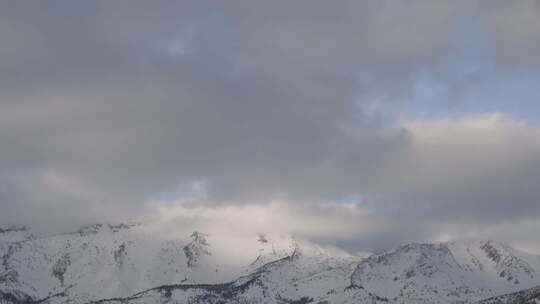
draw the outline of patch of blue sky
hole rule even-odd
[[[208,184],[203,181],[190,181],[192,182],[182,183],[177,186],[177,187],[159,192],[152,197],[151,201],[155,201],[164,204],[172,204],[176,203],[180,201],[199,201],[203,200],[207,198]]]
[[[419,78],[416,82],[413,95],[406,107],[403,114],[407,119],[428,119],[449,118],[493,112],[499,112],[507,116],[535,123],[540,122],[540,71],[516,71],[505,73],[499,71],[479,80],[461,84],[442,82],[430,77]]]
[[[414,87],[411,99],[404,103],[400,115],[406,119],[429,119],[454,118],[466,115],[472,115],[495,112],[518,119],[522,119],[534,123],[540,122],[540,69],[516,69],[498,66],[495,58],[487,56],[489,45],[486,38],[486,32],[480,24],[469,24],[461,30],[461,45],[453,59],[431,70],[419,70],[414,79]]]
[[[344,204],[359,204],[363,202],[363,196],[360,194],[348,194],[343,197],[340,202]]]

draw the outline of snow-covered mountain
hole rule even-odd
[[[540,258],[515,250],[506,245],[491,241],[471,241],[469,242],[455,242],[440,244],[409,244],[376,256],[372,256],[360,262],[351,277],[351,284],[358,289],[366,290],[376,296],[400,303],[469,303],[504,293],[532,287],[540,284]]]
[[[0,303],[255,303],[473,303],[521,291],[529,296],[540,283],[540,257],[519,251],[501,243],[485,240],[427,244],[409,244],[378,254],[354,256],[332,247],[319,246],[310,242],[284,237],[261,234],[254,236],[249,246],[244,246],[236,251],[227,248],[235,245],[216,246],[220,241],[218,237],[197,231],[180,237],[158,237],[146,225],[131,223],[115,225],[100,224],[82,228],[74,232],[54,235],[38,235],[25,226],[0,229]],[[229,252],[243,252],[241,256],[231,256]],[[492,302],[483,303],[516,303],[515,302]]]
[[[494,297],[481,301],[477,304],[540,304],[540,286],[536,287],[532,288],[521,291]]]

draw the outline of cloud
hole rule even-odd
[[[504,2],[410,1],[407,5],[388,1],[327,1],[254,3],[240,0],[227,4],[200,1],[186,2],[101,1],[76,4],[64,0],[45,3],[27,2],[0,8],[0,113],[0,222],[28,222],[53,230],[101,220],[122,220],[154,212],[151,201],[161,200],[171,208],[177,198],[190,196],[199,208],[234,208],[226,214],[273,210],[287,220],[286,229],[316,239],[338,239],[349,247],[382,247],[405,240],[433,238],[431,221],[474,220],[485,226],[501,219],[523,220],[537,217],[538,126],[499,114],[474,116],[458,115],[458,119],[409,118],[402,124],[402,109],[410,109],[418,95],[418,78],[422,74],[448,94],[449,103],[434,107],[447,107],[488,76],[512,73],[535,61],[537,7],[531,2],[513,5]],[[360,207],[349,213],[341,202],[354,195],[362,198]],[[381,219],[381,224],[372,223],[371,217]],[[287,218],[288,212],[303,215]],[[470,62],[480,62],[471,70]],[[321,204],[333,204],[326,210]]]
[[[387,238],[394,237],[399,224],[395,219],[377,215],[364,207],[354,204],[334,203],[330,202],[322,203],[297,203],[274,201],[269,203],[247,204],[208,205],[180,199],[173,204],[163,204],[155,201],[151,208],[150,216],[146,218],[158,235],[169,236],[187,235],[194,230],[203,231],[212,235],[217,239],[230,237],[246,240],[254,239],[261,233],[279,237],[292,237],[299,240],[309,240],[324,244],[336,245],[354,252],[361,250],[379,249],[391,245]],[[410,232],[415,228],[402,228],[402,234],[406,231]],[[416,240],[420,240],[423,236],[416,235]]]
[[[535,1],[529,0],[514,4],[508,3],[504,1],[488,2],[480,2],[479,9],[487,11],[481,17],[485,23],[485,27],[490,36],[490,42],[493,52],[500,60],[500,64],[507,65],[514,67],[529,67],[537,64],[540,48],[540,42],[534,34],[540,29],[540,5]]]
[[[403,127],[411,134],[411,146],[403,155],[402,163],[386,182],[384,186],[390,188],[382,192],[389,193],[395,191],[395,196],[405,203],[412,202],[421,209],[414,208],[410,210],[433,216],[442,217],[506,218],[514,216],[538,216],[537,199],[539,193],[534,185],[540,181],[540,177],[538,173],[540,145],[539,138],[540,130],[538,126],[503,116],[499,113],[471,116],[467,116],[457,119],[448,119],[406,122]]]

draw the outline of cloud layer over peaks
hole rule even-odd
[[[539,129],[536,121],[526,121],[495,107],[489,114],[458,110],[487,106],[496,79],[537,80],[540,40],[535,34],[540,30],[540,8],[535,1],[406,1],[273,1],[268,3],[192,1],[103,1],[76,3],[70,1],[30,2],[0,5],[0,217],[0,222],[30,223],[48,229],[62,229],[96,221],[116,221],[160,212],[161,208],[213,208],[249,214],[253,208],[272,212],[275,201],[281,204],[283,227],[313,239],[336,240],[348,248],[388,246],[402,241],[435,239],[455,232],[467,225],[480,236],[488,235],[496,221],[508,221],[520,225],[538,219]],[[527,112],[536,96],[520,96],[522,112]],[[505,237],[517,239],[522,233],[517,230]]]

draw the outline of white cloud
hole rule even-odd
[[[368,235],[375,229],[384,225],[385,219],[377,216],[357,205],[352,204],[320,203],[305,204],[286,202],[273,202],[265,204],[256,203],[250,204],[222,204],[218,205],[200,204],[196,202],[186,202],[182,199],[173,203],[169,202],[163,203],[155,201],[150,204],[155,212],[152,217],[159,222],[168,223],[173,223],[188,230],[194,228],[213,234],[251,235],[255,236],[260,233],[268,233],[280,235],[290,235],[313,239],[322,238],[348,239],[348,238]]]

